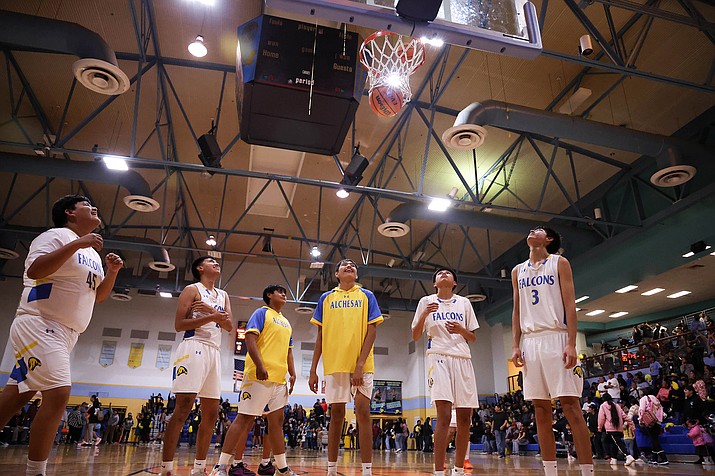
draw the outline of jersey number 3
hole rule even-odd
[[[86,282],[91,290],[96,290],[96,285],[97,275],[89,271]]]
[[[534,305],[538,304],[539,300],[538,290],[532,290],[532,296],[533,300],[531,304]]]

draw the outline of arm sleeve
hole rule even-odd
[[[48,254],[60,248],[69,242],[66,243],[59,231],[55,229],[51,229],[39,235],[36,239],[32,241],[25,263],[25,269],[28,269],[38,257]]]
[[[315,310],[310,322],[315,325],[322,327],[323,323],[323,307],[325,299],[329,293],[324,293],[319,299]]]
[[[293,342],[292,333],[289,341],[289,348],[293,348],[294,344]]]
[[[427,297],[424,297],[419,300],[411,326],[411,330],[415,328],[419,320],[419,318],[426,307]],[[426,324],[426,320],[425,323],[425,328],[427,327]]]
[[[266,308],[260,308],[255,311],[250,317],[246,327],[246,333],[253,332],[251,333],[260,334],[264,330],[265,320]]]
[[[367,290],[363,290],[367,297],[368,310],[367,319],[368,324],[374,323],[378,324],[384,321],[377,300],[372,292]]]
[[[467,299],[466,305],[466,309],[465,324],[468,331],[472,332],[479,328],[478,320],[471,304]]]

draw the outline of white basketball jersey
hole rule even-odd
[[[454,357],[471,359],[471,355],[469,345],[463,336],[458,334],[451,334],[447,331],[446,323],[452,321],[464,327],[471,332],[479,328],[478,322],[471,303],[467,298],[455,294],[449,300],[441,300],[434,294],[420,298],[412,324],[412,329],[416,326],[422,313],[430,303],[435,302],[439,304],[438,310],[427,316],[424,325],[424,329],[428,337],[428,346],[426,354],[438,354],[449,355]]]
[[[78,250],[53,273],[43,278],[35,280],[28,278],[27,271],[37,258],[50,253],[78,239],[78,235],[67,227],[49,229],[32,241],[25,263],[25,269],[23,277],[24,289],[17,311],[17,315],[24,314],[33,315],[59,322],[80,333],[86,329],[91,319],[96,298],[96,290],[105,276],[100,255],[92,248],[83,248]]]
[[[195,329],[185,331],[183,338],[197,340],[203,342],[220,349],[221,341],[221,329],[217,322],[209,322]],[[227,297],[226,291],[216,288],[212,290],[207,289],[201,282],[193,284],[199,292],[202,301],[219,311],[225,311],[225,305]],[[192,318],[198,318],[209,314],[207,313],[193,312]]]
[[[528,260],[518,266],[517,283],[519,291],[519,300],[521,329],[523,334],[549,330],[566,330],[567,328],[558,272],[559,255],[550,255],[534,267]]]

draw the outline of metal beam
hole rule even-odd
[[[707,34],[715,32],[715,23],[709,22],[704,20],[698,21],[690,16],[682,15],[672,12],[660,9],[656,7],[645,5],[625,0],[590,0],[606,5],[639,13],[655,18],[659,18],[665,20],[697,28]]]
[[[579,64],[620,74],[658,82],[674,86],[682,87],[702,92],[706,92],[710,93],[715,92],[715,86],[700,84],[658,74],[646,72],[614,64],[610,64],[564,53],[552,50],[544,49],[541,54],[547,57]]]

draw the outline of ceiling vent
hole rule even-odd
[[[465,124],[460,126],[456,126],[448,129],[442,134],[442,141],[450,148],[458,150],[472,150],[482,145],[486,139],[487,133],[486,129],[480,126],[471,124]]]
[[[128,289],[126,290],[116,291],[112,293],[110,297],[114,300],[119,301],[127,302],[132,300],[132,298],[129,294],[129,290]]]
[[[487,296],[483,294],[469,294],[463,297],[469,299],[469,301],[473,303],[482,302],[486,300]]]
[[[160,204],[155,200],[151,198],[146,196],[136,195],[127,195],[123,200],[126,206],[131,209],[135,211],[144,213],[156,211],[160,208]]]
[[[451,147],[462,150],[475,148],[482,144],[484,137],[479,135],[479,131],[483,126],[490,125],[511,131],[525,132],[550,137],[556,137],[638,154],[655,158],[658,170],[650,179],[653,184],[664,187],[671,187],[685,183],[695,175],[696,168],[682,163],[684,159],[704,159],[708,157],[708,151],[700,145],[664,136],[611,125],[533,108],[492,100],[487,100],[470,104],[458,114],[453,127],[446,130],[442,136],[443,141]]]
[[[100,35],[78,24],[42,17],[7,11],[0,11],[0,44],[19,50],[68,54],[81,58],[73,64],[73,71],[77,81],[92,91],[107,95],[117,95],[126,92],[130,86],[130,81],[127,75],[119,68],[115,53]]]
[[[391,238],[396,238],[404,236],[409,233],[410,228],[407,224],[393,221],[391,221],[378,225],[378,232],[384,236]]]
[[[168,251],[163,248],[160,250],[161,254],[160,260],[155,257],[154,261],[148,263],[149,268],[156,271],[163,272],[168,272],[173,271],[176,267],[170,261]]]
[[[6,248],[0,248],[0,260],[6,260],[15,259],[19,257],[19,254],[17,253],[13,250]]]

